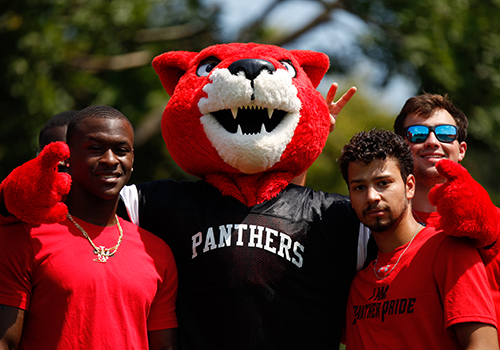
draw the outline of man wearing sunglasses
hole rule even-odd
[[[415,175],[417,182],[415,196],[412,201],[414,210],[414,215],[417,220],[424,223],[437,217],[436,209],[430,202],[428,196],[429,192],[436,184],[445,182],[445,178],[440,175],[435,166],[440,159],[449,159],[458,163],[464,158],[467,147],[465,140],[467,135],[468,121],[464,113],[453,105],[447,96],[426,93],[408,99],[396,119],[394,125],[394,131],[405,138],[413,154],[415,167]]]
[[[396,119],[394,125],[395,132],[405,138],[413,154],[414,162],[414,173],[416,180],[415,194],[412,200],[413,216],[420,223],[435,226],[440,217],[434,206],[429,199],[429,192],[437,184],[446,182],[445,178],[437,171],[436,164],[443,159],[448,159],[459,163],[464,158],[467,148],[465,140],[467,135],[468,121],[464,113],[452,104],[446,95],[425,93],[408,99]],[[487,264],[486,268],[497,312],[497,318],[500,318],[500,256],[498,255],[492,261]],[[484,202],[484,206],[494,205]],[[483,211],[484,208],[477,208],[477,211]],[[500,209],[496,208],[498,217]]]

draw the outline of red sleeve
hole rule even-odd
[[[177,288],[178,280],[176,264],[172,253],[169,247],[165,245],[166,249],[164,256],[164,278],[159,288],[156,296],[151,307],[150,313],[148,317],[148,331],[176,328],[178,327],[175,308],[177,293]]]
[[[29,301],[31,296],[31,282],[33,257],[31,245],[29,239],[29,235],[22,224],[13,224],[15,225],[0,226],[0,304],[11,306],[27,310],[29,305]]]
[[[494,304],[496,309],[497,321],[500,316],[500,259],[500,255],[497,255],[486,267],[486,272],[488,277],[492,295]],[[499,336],[500,338],[500,333]]]
[[[500,255],[497,255],[486,267],[486,273],[487,273],[491,288],[495,291],[500,292]]]
[[[444,316],[446,329],[457,323],[474,322],[489,324],[497,326],[493,302],[484,265],[479,254],[476,249],[472,247],[462,239],[453,237],[446,237],[437,251],[434,267],[435,278],[439,288],[443,302]]]

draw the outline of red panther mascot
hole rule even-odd
[[[168,149],[174,160],[186,171],[200,178],[197,182],[162,180],[126,187],[122,193],[130,219],[164,239],[174,251],[179,273],[177,312],[179,321],[179,341],[181,349],[324,349],[338,347],[350,281],[365,259],[368,233],[356,216],[347,197],[336,194],[329,194],[290,184],[292,179],[306,170],[319,155],[328,137],[330,126],[329,108],[322,96],[315,90],[328,68],[329,62],[326,55],[312,51],[290,50],[268,45],[235,43],[208,47],[200,52],[168,52],[155,58],[153,66],[171,98],[163,114],[162,133]],[[62,195],[53,182],[55,177],[41,176],[40,167],[30,164],[17,169],[0,186],[7,210],[19,219],[32,222],[48,222],[64,218],[64,212],[47,217],[50,208],[60,201]],[[456,215],[477,215],[471,217],[479,223],[488,212],[496,213],[483,189],[459,168],[460,175],[450,180],[451,187],[441,187],[439,207],[453,208],[456,201],[472,210]],[[483,239],[485,228],[471,225],[467,236]],[[497,239],[495,226],[481,243],[490,245]],[[465,186],[474,196],[464,201],[457,190]],[[479,214],[475,207],[486,207]],[[44,183],[33,188],[30,183]],[[42,197],[51,199],[39,204]]]

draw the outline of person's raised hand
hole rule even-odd
[[[331,122],[330,131],[331,132],[334,130],[336,122],[336,118],[343,108],[350,100],[357,90],[355,86],[352,87],[346,92],[342,96],[337,102],[334,102],[338,87],[338,83],[333,83],[330,88],[325,99],[329,109]]]

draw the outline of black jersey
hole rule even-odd
[[[179,283],[177,307],[180,346],[182,350],[215,349],[221,350],[270,349],[338,349],[349,286],[356,270],[358,237],[360,223],[350,205],[349,198],[341,195],[314,191],[308,188],[290,185],[275,198],[253,207],[247,207],[232,197],[222,196],[218,190],[204,182],[178,182],[171,180],[161,180],[137,186],[140,226],[163,238],[172,249],[178,266]]]

